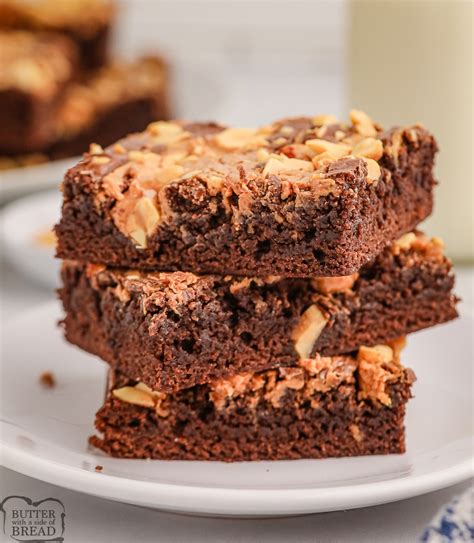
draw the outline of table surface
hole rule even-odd
[[[408,543],[418,541],[423,529],[442,506],[453,497],[468,488],[469,482],[462,483],[437,492],[395,503],[362,509],[279,519],[222,519],[176,515],[114,502],[77,493],[0,468],[0,500],[9,495],[22,495],[37,500],[52,496],[60,499],[65,504],[66,516],[65,543],[117,543],[135,541],[142,543],[155,542],[207,542],[211,541],[228,542],[280,542],[363,543],[377,542],[384,543]],[[36,287],[23,278],[5,262],[0,262],[0,280],[1,323],[19,312],[37,304],[52,299],[54,295],[48,290]],[[461,269],[458,273],[457,291],[467,303],[473,303],[473,270]]]

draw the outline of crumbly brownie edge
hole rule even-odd
[[[357,349],[360,344],[372,345],[456,318],[456,299],[452,293],[454,279],[449,262],[435,245],[429,245],[434,252],[426,254],[410,248],[396,251],[396,246],[386,250],[372,264],[365,267],[352,285],[338,292],[322,293],[318,281],[270,278],[266,280],[196,275],[184,273],[158,274],[159,280],[134,272],[121,272],[67,262],[63,267],[63,287],[60,292],[66,314],[63,324],[67,340],[104,359],[113,367],[155,389],[169,391],[184,388],[236,373],[294,364],[300,356],[339,354]],[[306,332],[310,334],[309,340],[303,338]]]
[[[380,160],[381,178],[375,183],[367,183],[365,165],[353,160],[334,170],[331,179],[338,185],[337,194],[316,195],[311,188],[307,191],[303,184],[292,193],[286,195],[283,181],[274,175],[256,182],[246,177],[244,170],[238,185],[226,184],[227,196],[195,177],[172,183],[163,188],[161,198],[170,213],[148,240],[146,248],[139,248],[117,228],[112,218],[114,203],[106,200],[99,210],[96,199],[97,173],[90,169],[90,158],[68,172],[64,181],[64,201],[61,221],[58,227],[58,257],[117,266],[168,271],[179,270],[200,273],[228,273],[240,275],[329,276],[347,275],[355,272],[401,234],[411,230],[432,212],[434,179],[432,171],[436,145],[432,135],[417,127],[415,143],[403,135],[398,145],[396,157],[392,156],[392,140],[398,132],[389,132],[380,136],[387,150]],[[133,139],[123,145],[138,145]],[[107,160],[107,155],[96,159]]]
[[[404,419],[406,403],[411,396],[410,390],[414,377],[412,371],[401,369],[394,379],[384,384],[383,403],[373,397],[363,397],[364,385],[358,368],[353,375],[350,370],[335,370],[322,363],[318,368],[330,376],[311,386],[301,384],[301,374],[294,368],[270,371],[274,375],[263,385],[256,379],[242,389],[242,382],[234,379],[228,387],[220,385],[227,397],[224,401],[212,386],[200,386],[180,392],[170,398],[157,394],[155,407],[147,406],[147,396],[133,394],[135,382],[116,374],[112,379],[113,393],[109,391],[105,403],[96,415],[96,427],[99,434],[90,438],[90,443],[109,455],[124,458],[148,458],[170,460],[215,460],[229,462],[251,460],[272,460],[337,457],[401,453],[405,452]],[[144,404],[138,405],[122,400],[131,394],[131,401]],[[270,385],[274,388],[265,388],[261,394],[258,387]],[[282,391],[280,385],[283,381],[287,384]],[[326,386],[332,380],[334,385]]]

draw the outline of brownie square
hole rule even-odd
[[[144,133],[131,136],[105,149],[92,148],[79,164],[67,172],[63,184],[64,201],[61,220],[57,228],[59,257],[69,259],[151,271],[183,271],[250,276],[276,275],[302,277],[350,275],[374,258],[383,248],[414,227],[431,213],[434,181],[432,168],[437,143],[420,124],[384,131],[360,111],[352,110],[350,124],[344,124],[329,116],[285,119],[259,129],[224,128],[214,124],[152,123]]]
[[[335,457],[403,453],[405,449],[404,423],[405,407],[411,395],[410,389],[415,378],[412,371],[404,368],[399,361],[400,342],[368,348],[362,346],[356,354],[348,356],[317,357],[300,361],[296,366],[239,375],[181,391],[172,395],[153,391],[147,386],[112,371],[105,403],[96,415],[96,427],[100,434],[90,438],[91,444],[112,456],[124,458],[149,458],[167,460],[214,460],[230,462],[248,460],[274,460]]]
[[[144,273],[65,261],[62,270],[63,287],[60,292],[66,315],[62,325],[68,341],[102,358],[118,371],[156,390],[170,392],[249,371],[257,371],[277,366],[291,366],[318,353],[324,356],[353,352],[362,344],[372,346],[457,317],[456,299],[452,292],[454,280],[450,262],[444,257],[441,243],[418,232],[405,235],[355,275],[336,278],[296,279],[273,276],[246,278],[230,276],[200,275],[181,272]]]
[[[64,88],[74,78],[77,57],[74,45],[67,38],[45,34],[20,32],[0,32],[0,117],[2,121],[0,127],[0,153],[28,153],[38,151],[50,144],[55,135],[54,119]]]
[[[48,129],[48,139],[43,141],[38,152],[29,154],[21,153],[11,153],[0,157],[0,170],[25,166],[81,154],[94,142],[94,148],[110,144],[126,134],[144,129],[154,119],[166,119],[170,117],[168,67],[160,57],[144,57],[132,62],[116,62],[90,73],[86,79],[71,82],[63,91],[54,108],[50,108],[48,117],[41,126]],[[25,148],[25,142],[31,135],[25,128],[18,140],[18,148]],[[5,141],[11,141],[8,137],[5,128]]]
[[[0,0],[0,28],[7,29],[22,29],[26,30],[58,33],[66,36],[74,42],[79,52],[80,65],[83,71],[99,68],[108,61],[108,47],[110,31],[115,18],[116,8],[115,2],[109,0]]]

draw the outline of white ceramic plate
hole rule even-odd
[[[472,475],[472,352],[471,337],[474,321],[470,312],[454,323],[414,335],[403,359],[417,372],[418,380],[414,390],[416,397],[409,405],[407,422],[408,452],[403,455],[340,459],[243,463],[168,462],[110,459],[87,449],[87,437],[93,433],[93,417],[103,398],[106,369],[104,364],[65,343],[56,324],[61,315],[56,304],[52,303],[32,310],[5,325],[1,375],[1,436],[3,463],[9,468],[32,477],[78,491],[115,500],[179,512],[236,516],[259,516],[290,515],[361,507],[393,501],[421,494],[459,482]],[[38,376],[47,369],[53,371],[57,380],[57,388],[46,390],[39,385]],[[95,465],[103,465],[103,472],[95,472]]]
[[[58,188],[67,170],[79,161],[79,157],[65,159],[54,161],[47,163],[8,170],[4,170],[0,171],[0,203],[4,203],[20,196],[51,188]]]
[[[32,281],[53,288],[58,286],[59,261],[54,258],[55,251],[54,240],[44,239],[59,219],[61,202],[61,193],[57,189],[27,196],[13,202],[4,207],[0,213],[0,243],[6,257],[12,265]]]

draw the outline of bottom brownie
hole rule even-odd
[[[405,452],[404,419],[406,402],[411,398],[410,388],[415,378],[412,371],[404,368],[399,362],[400,340],[389,345],[361,347],[357,354],[301,360],[297,366],[244,374],[168,394],[153,391],[143,384],[132,381],[117,372],[111,372],[106,400],[96,417],[96,428],[102,435],[90,437],[90,443],[112,456],[126,458],[233,461],[320,458],[398,453]]]

